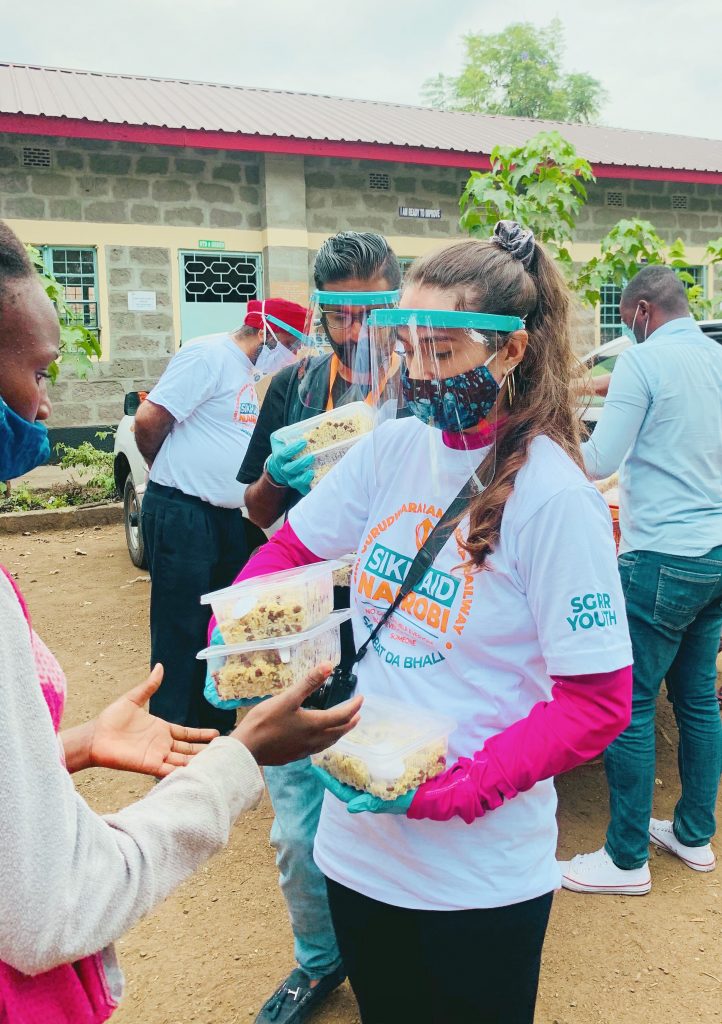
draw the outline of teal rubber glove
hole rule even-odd
[[[405,815],[413,799],[416,790],[411,790],[407,793],[392,800],[383,800],[371,794],[360,791],[339,781],[319,766],[313,764],[312,769],[326,789],[336,797],[347,805],[347,810],[353,814],[365,812],[378,813],[401,814]]]
[[[303,439],[290,444],[277,437],[275,433],[270,436],[272,453],[266,462],[266,469],[273,481],[280,485],[287,485],[305,496],[310,490],[314,474],[313,470],[314,458],[312,454],[298,457],[308,443]]]
[[[217,659],[207,660],[207,667],[204,688],[204,697],[212,706],[224,710],[234,710],[240,707],[251,707],[269,698],[268,697],[244,698],[225,700],[219,697],[213,676],[213,672],[218,670],[219,665],[215,663]],[[213,630],[211,635],[210,646],[226,644],[217,625]]]

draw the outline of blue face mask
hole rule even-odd
[[[489,415],[498,398],[501,387],[485,364],[467,372],[441,380],[420,380],[409,378],[406,366],[402,366],[401,373],[402,392],[408,406],[415,416],[427,424],[447,432],[456,433],[472,428]]]
[[[0,480],[5,481],[14,479],[47,462],[50,456],[50,446],[47,428],[43,423],[26,421],[15,412],[0,398]]]

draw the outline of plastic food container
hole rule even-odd
[[[322,753],[313,755],[313,761],[343,783],[386,800],[393,800],[445,770],[449,736],[457,726],[453,719],[392,700],[370,696],[365,698],[361,711],[361,720],[353,730]]]
[[[340,625],[350,617],[350,610],[333,612],[327,619],[313,628],[296,635],[277,639],[269,639],[240,644],[213,645],[199,652],[196,658],[208,661],[208,670],[213,680],[218,697],[224,700],[231,700],[269,696],[282,691],[303,679],[322,662],[329,661],[335,665],[340,659]]]
[[[340,565],[335,561],[328,561],[253,578],[201,597],[201,604],[210,604],[216,617],[221,634],[226,643],[243,643],[296,634],[313,628],[329,616],[333,610],[333,573]]]
[[[350,587],[353,569],[358,554],[354,553],[338,558],[339,566],[333,573],[333,585],[336,587]]]
[[[363,435],[371,431],[374,425],[374,414],[372,409],[363,402],[355,402],[277,430],[274,435],[290,445],[302,439],[308,443],[298,457],[311,453],[315,455],[313,480],[311,486],[315,486]]]

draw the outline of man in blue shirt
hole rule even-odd
[[[578,856],[562,865],[564,887],[583,892],[645,894],[652,887],[647,855],[649,842],[677,856],[691,869],[710,872],[716,865],[710,841],[716,829],[715,808],[722,763],[722,726],[715,692],[717,652],[722,628],[722,346],[705,336],[691,317],[684,287],[670,267],[651,266],[641,269],[622,294],[619,313],[638,343],[621,355],[615,365],[604,410],[592,437],[582,447],[587,472],[595,479],[605,478],[620,468],[620,569],[634,654],[633,712],[630,727],[610,746],[605,755],[611,815],[605,846],[595,853]],[[655,773],[655,707],[663,679],[678,723],[681,794],[672,822],[651,818]]]

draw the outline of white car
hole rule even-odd
[[[127,392],[124,401],[124,415],[116,430],[114,448],[114,477],[118,495],[122,497],[125,534],[130,559],[138,568],[148,568],[140,522],[142,502],[148,479],[148,471],[144,460],[137,447],[134,432],[134,414],[146,396],[146,392]],[[246,513],[244,517],[249,553],[265,543],[280,524],[281,520],[265,532],[250,521]]]

